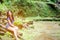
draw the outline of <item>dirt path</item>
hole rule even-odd
[[[49,21],[51,22],[47,21],[37,21],[39,22],[34,22],[35,27],[36,31],[37,29],[38,35],[36,35],[35,40],[60,40],[60,22],[53,22]]]
[[[23,38],[26,40],[60,40],[60,25],[59,27],[60,22],[51,21],[53,22],[49,21],[37,21],[39,22],[34,22],[33,26],[34,24],[34,29],[30,28],[26,29],[24,29],[23,34]]]

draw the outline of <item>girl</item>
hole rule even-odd
[[[18,35],[19,35],[18,31],[18,27],[17,27],[13,25],[14,20],[13,13],[10,11],[8,11],[7,14],[7,22],[6,26],[5,26],[1,24],[0,24],[2,27],[7,29],[13,32],[16,39],[17,40],[18,40]]]

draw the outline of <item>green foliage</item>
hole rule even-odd
[[[3,0],[3,2],[4,3],[0,4],[1,6],[0,7],[1,11],[5,11],[9,10],[14,11],[12,12],[16,15],[17,12],[18,14],[18,11],[22,9],[22,11],[26,12],[23,14],[27,17],[34,17],[38,16],[43,17],[55,17],[57,12],[55,11],[57,10],[53,10],[50,6],[45,3],[45,2],[49,1],[49,2],[53,1],[52,2],[55,0]]]
[[[23,24],[22,20],[19,18],[15,17],[14,25],[18,25]]]

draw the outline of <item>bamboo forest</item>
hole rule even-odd
[[[60,40],[60,0],[0,0],[0,40]]]

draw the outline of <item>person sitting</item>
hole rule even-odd
[[[2,25],[2,27],[7,29],[13,32],[16,40],[18,40],[18,36],[19,34],[18,29],[19,31],[18,27],[13,24],[14,23],[14,19],[13,14],[11,11],[7,11],[7,22],[6,26],[2,24],[0,24],[1,27]]]

